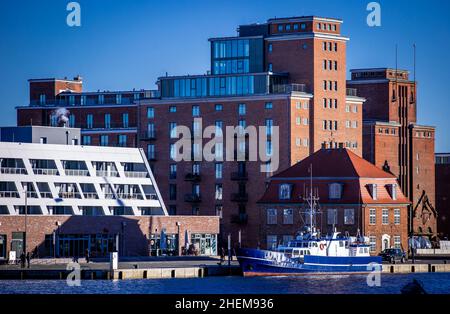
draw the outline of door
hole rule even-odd
[[[11,247],[11,251],[15,251],[16,252],[16,256],[19,257],[22,253],[24,251],[25,233],[23,232],[13,232],[12,235]]]
[[[382,237],[382,250],[384,250],[390,248],[390,236],[386,234],[385,233]]]
[[[7,244],[6,235],[0,235],[0,259],[5,259],[6,257],[6,246]]]

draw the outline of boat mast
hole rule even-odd
[[[310,164],[310,219],[311,233],[315,232],[314,231],[313,220],[313,211],[314,209],[313,198],[312,189],[313,191],[312,176],[312,164]]]

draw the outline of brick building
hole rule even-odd
[[[285,169],[323,147],[346,147],[362,156],[362,106],[364,99],[357,96],[355,89],[346,89],[346,37],[341,35],[341,20],[311,16],[271,19],[262,24],[241,25],[237,37],[211,38],[211,68],[206,75],[168,76],[158,78],[158,91],[82,93],[79,77],[73,80],[30,80],[30,106],[18,108],[18,125],[59,123],[56,109],[63,107],[70,112],[68,116],[69,125],[82,127],[83,143],[87,145],[135,145],[145,149],[170,214],[221,215],[221,234],[232,233],[234,240],[241,229],[243,243],[256,246],[259,224],[256,202],[265,191],[265,179],[273,173],[262,172],[261,167],[268,169],[275,163],[259,160],[228,161],[230,156],[223,156],[225,161],[172,162],[171,151],[176,138],[171,134],[176,127],[184,125],[201,132],[204,127],[211,125],[221,129],[227,126],[256,126],[279,127],[279,163],[274,172]],[[271,146],[276,141],[274,132],[264,139],[267,155],[272,155]],[[193,144],[202,146],[207,141],[201,140]],[[194,118],[202,118],[202,127],[196,122]],[[38,84],[48,84],[47,90]],[[62,87],[52,88],[61,83]],[[240,146],[239,150],[249,150]]]
[[[270,182],[266,191],[259,202],[259,213],[262,224],[260,230],[261,246],[269,248],[281,243],[286,243],[293,238],[302,227],[309,224],[309,206],[305,199],[309,197],[312,182],[313,192],[319,199],[320,208],[314,225],[323,233],[331,233],[335,228],[340,232],[355,235],[359,231],[370,239],[372,254],[376,254],[385,248],[400,247],[406,250],[408,246],[407,222],[409,201],[402,193],[395,176],[375,166],[347,149],[321,149],[300,162],[270,178]]]
[[[409,72],[405,70],[399,70],[386,68],[351,69],[351,80],[347,82],[348,86],[357,90],[358,94],[366,99],[363,109],[363,157],[376,165],[392,172],[398,178],[403,194],[411,200],[409,227],[411,232],[415,235],[424,235],[434,238],[437,234],[437,213],[435,207],[435,192],[434,145],[435,127],[417,124],[417,81],[409,79]]]
[[[439,213],[438,220],[438,230],[441,238],[450,238],[450,153],[437,153],[436,156],[435,172],[436,192],[436,207]]]

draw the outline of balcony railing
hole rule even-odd
[[[39,175],[58,175],[58,171],[57,169],[53,169],[37,168],[33,168],[33,170],[34,174]]]
[[[25,168],[21,168],[5,167],[1,167],[0,169],[0,173],[3,174],[27,174],[27,172]]]
[[[99,198],[97,193],[95,192],[84,192],[83,194],[85,199],[97,199]]]
[[[65,174],[68,176],[89,176],[89,172],[88,170],[78,169],[65,169]]]
[[[141,133],[141,139],[146,140],[155,140],[156,138],[156,132],[154,129],[153,131],[149,131]]]
[[[185,181],[190,181],[197,182],[201,181],[201,177],[200,174],[196,173],[189,173],[185,175]]]
[[[58,195],[61,198],[72,198],[79,199],[81,198],[81,194],[78,192],[59,192]]]
[[[34,191],[28,191],[27,193],[27,197],[30,198],[38,198],[38,193]]]
[[[145,194],[146,199],[151,200],[158,200],[158,198],[157,194],[153,193],[149,193],[151,194]]]
[[[278,94],[281,93],[287,93],[296,92],[307,93],[307,89],[306,84],[275,84],[270,86],[270,93]]]
[[[20,196],[19,197],[19,192],[15,191],[0,191],[0,198],[19,198]]]
[[[231,194],[231,201],[236,202],[247,202],[248,200],[248,194],[246,193],[235,193]]]
[[[231,173],[231,180],[236,181],[244,181],[248,180],[248,173],[246,172],[235,172]]]
[[[53,198],[53,196],[51,192],[40,192],[41,198]]]
[[[126,171],[124,172],[126,177],[135,178],[144,178],[148,177],[148,173],[147,172],[135,171]]]
[[[247,224],[248,220],[248,215],[245,213],[241,213],[237,215],[232,215],[231,218],[231,223],[243,224]]]
[[[103,177],[119,177],[119,172],[114,170],[96,170],[96,176]]]
[[[132,194],[128,193],[117,193],[117,198],[120,199],[143,199],[143,196],[139,193]]]
[[[132,123],[125,124],[123,123],[108,123],[110,124],[100,123],[91,124],[83,123],[75,123],[75,125],[68,125],[66,126],[80,128],[86,130],[92,129],[94,130],[98,130],[119,129],[135,129],[137,128],[136,124]]]
[[[346,88],[346,94],[347,96],[351,96],[356,97],[357,95],[357,89],[355,88]]]
[[[196,203],[201,202],[201,196],[197,194],[189,193],[191,194],[185,194],[185,195],[184,199],[186,203],[187,202]]]

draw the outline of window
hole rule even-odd
[[[98,97],[98,104],[104,104],[104,95],[103,94],[99,94]]]
[[[351,122],[348,120],[346,120],[346,128],[350,128],[351,126]]]
[[[266,102],[265,105],[265,109],[272,109],[273,107],[273,106],[272,102]]]
[[[170,106],[169,108],[169,112],[172,113],[176,113],[177,111],[177,107],[175,106]]]
[[[334,51],[337,52],[338,48],[337,47],[337,43],[334,43]]]
[[[223,205],[215,205],[215,208],[216,216],[220,217],[218,218],[223,218]]]
[[[170,138],[175,139],[173,138],[177,138],[177,123],[175,122],[170,122],[169,125],[169,134]]]
[[[171,143],[170,146],[170,157],[172,160],[176,160],[177,155],[176,146],[174,143]]]
[[[323,89],[326,90],[327,90],[327,82],[325,79],[323,82]]]
[[[291,27],[291,25],[290,24],[286,24],[285,29],[287,30],[285,31],[290,31]]]
[[[323,98],[323,108],[327,108],[327,99],[325,98]]]
[[[354,209],[352,208],[348,209],[344,209],[344,224],[347,225],[353,225],[355,223],[354,218]]]
[[[296,138],[296,146],[301,146],[301,139],[300,138]]]
[[[332,63],[334,62],[331,60],[329,60],[328,63],[328,69],[331,70],[333,69]]]
[[[337,71],[338,70],[337,61],[334,61],[334,70]]]
[[[277,224],[277,209],[267,209],[267,224]]]
[[[270,250],[276,249],[277,245],[277,235],[267,235],[267,249]]]
[[[323,120],[323,127],[322,125],[324,131],[325,130],[327,129],[327,121],[325,120]]]
[[[118,145],[119,147],[123,147],[127,146],[127,135],[126,135],[120,134],[122,135],[118,135]]]
[[[280,184],[279,187],[279,199],[282,200],[287,200],[291,198],[292,186],[291,184]]]
[[[331,183],[329,186],[329,198],[332,199],[341,199],[342,195],[342,184],[340,183]]]
[[[176,200],[177,196],[177,188],[176,184],[170,184],[169,187],[169,200]]]
[[[369,186],[371,195],[373,200],[377,200],[377,184],[370,184]]]
[[[301,117],[296,117],[296,125],[301,125]]]
[[[81,106],[86,105],[87,101],[87,99],[86,95],[82,95],[80,98],[80,104]]]
[[[41,94],[40,97],[40,105],[45,105],[46,103],[46,96],[45,94]]]
[[[389,210],[387,209],[382,209],[382,224],[384,225],[388,225],[389,223]]]
[[[170,169],[169,178],[172,179],[176,179],[177,175],[177,164],[172,164],[170,165]]]
[[[128,128],[129,126],[129,114],[127,113],[123,113],[122,116],[122,120],[123,126],[124,128]]]
[[[293,28],[294,30],[298,30],[299,25],[295,23],[294,25],[293,23]]]
[[[91,136],[86,136],[86,135],[82,137],[82,141],[83,145],[91,145]]]
[[[320,30],[321,30],[321,23],[317,23],[317,29]]]
[[[401,249],[401,237],[399,236],[394,236],[394,248],[399,249]]]
[[[218,200],[222,200],[223,198],[223,185],[221,184],[215,184],[215,198],[216,202]]]
[[[397,184],[390,184],[390,188],[391,196],[393,200],[397,200]]]
[[[376,210],[374,209],[369,209],[369,224],[371,225],[375,225],[376,223]]]
[[[75,115],[71,114],[69,116],[69,127],[75,127]]]
[[[223,111],[223,105],[221,104],[216,104],[215,107],[215,111]]]
[[[283,224],[293,224],[293,210],[291,209],[283,209]]]
[[[307,119],[309,118],[303,118],[302,121],[303,121],[303,125],[308,125],[309,120]]]
[[[309,145],[309,141],[308,138],[304,138],[303,141],[303,146],[306,147]]]
[[[111,128],[111,115],[109,114],[105,114],[104,119],[105,124],[105,128]]]
[[[301,28],[302,30],[306,29],[306,24],[304,23],[301,24]]]
[[[240,105],[239,103],[238,110],[238,114],[241,115],[245,115],[246,113],[246,105],[242,103]]]
[[[330,225],[336,225],[337,223],[337,209],[328,209],[327,214],[327,224]]]
[[[400,209],[394,209],[394,223],[395,225],[399,225],[401,221],[400,213]]]
[[[327,42],[323,42],[323,50],[326,51],[327,49]]]
[[[334,81],[334,90],[337,91],[338,89],[338,82],[336,81]]]
[[[352,112],[355,113],[359,112],[358,111],[358,109],[356,105],[355,104],[352,108]]]
[[[100,138],[100,146],[108,146],[108,142],[109,138],[108,135],[101,135]]]
[[[154,118],[154,108],[152,107],[147,107],[147,118],[151,119]]]
[[[200,107],[197,105],[193,105],[192,108],[192,116],[196,117],[199,116],[200,116]]]
[[[267,119],[265,120],[266,134],[267,136],[271,136],[272,135],[273,127],[273,120],[271,119]]]
[[[273,46],[270,42],[270,44],[268,44],[268,51],[269,53],[273,51]]]
[[[323,69],[326,70],[327,70],[327,60],[323,60]]]
[[[221,163],[215,163],[215,178],[218,179],[222,179],[223,173],[223,164]]]
[[[372,253],[376,251],[376,237],[374,236],[370,236],[369,238],[370,248],[370,252],[372,252]]]
[[[153,144],[148,144],[147,147],[147,155],[148,159],[154,159],[155,157],[155,145]]]
[[[338,100],[336,99],[334,99],[334,108],[337,109],[338,105]]]
[[[269,63],[268,66],[268,72],[273,72],[273,67],[272,63]]]
[[[122,95],[120,94],[116,94],[116,104],[121,104],[122,102]]]
[[[334,82],[330,81],[328,83],[328,87],[330,88],[327,88],[331,91],[333,88],[332,89],[333,83]]]
[[[281,32],[284,30],[284,25],[282,24],[278,24],[278,31]]]

